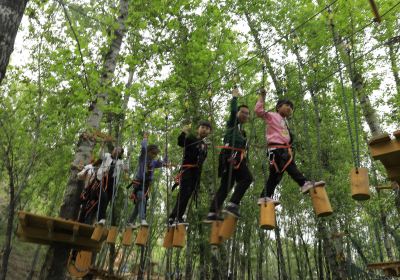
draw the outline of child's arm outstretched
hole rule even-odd
[[[143,136],[143,139],[141,143],[141,150],[139,158],[144,160],[144,158],[146,154],[148,139],[148,134],[146,131]]]
[[[182,129],[182,131],[178,138],[178,144],[180,147],[184,147],[191,144],[196,140],[190,133],[190,127],[189,125],[185,125]]]
[[[268,111],[267,113],[264,109],[265,98],[266,94],[266,90],[262,88],[261,90],[260,88],[260,94],[259,98],[256,103],[254,111],[257,116],[264,119],[267,118]]]

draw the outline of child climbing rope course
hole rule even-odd
[[[189,133],[189,126],[185,126],[178,138],[178,145],[183,148],[183,159],[179,174],[176,178],[176,182],[173,188],[179,185],[179,191],[175,205],[169,217],[168,223],[171,225],[175,222],[180,223],[184,222],[183,217],[184,214],[191,196],[197,194],[200,182],[202,166],[207,156],[207,144],[205,139],[210,133],[212,129],[210,122],[206,121],[200,121],[197,127],[196,135]]]
[[[252,175],[247,165],[246,152],[247,140],[243,125],[249,120],[249,109],[247,105],[237,105],[237,101],[239,94],[239,90],[235,87],[232,92],[232,99],[230,105],[230,114],[224,139],[224,146],[220,147],[222,149],[220,155],[218,173],[221,178],[220,186],[213,199],[205,222],[210,223],[218,219],[219,212],[229,192],[236,181],[236,186],[229,202],[225,209],[227,211],[238,217],[240,216],[239,211],[239,204],[246,191],[252,183],[253,179]]]
[[[128,220],[127,225],[132,228],[136,228],[135,221],[139,213],[140,225],[148,225],[146,219],[146,214],[147,202],[149,195],[150,187],[153,180],[154,168],[160,168],[166,165],[167,161],[167,156],[164,156],[163,161],[156,159],[160,151],[157,145],[152,144],[148,145],[148,135],[149,134],[145,133],[142,140],[141,145],[141,150],[138,163],[138,169],[135,178],[128,187],[133,187],[132,193],[130,197],[133,201],[135,205],[132,213]]]
[[[309,181],[298,169],[294,160],[294,156],[291,145],[292,145],[293,137],[289,129],[287,119],[292,115],[294,106],[290,100],[286,99],[282,99],[278,101],[275,108],[276,112],[265,112],[264,107],[266,93],[266,89],[261,89],[259,98],[254,109],[256,115],[264,120],[266,124],[266,130],[265,135],[267,144],[268,158],[270,162],[269,171],[269,176],[265,186],[258,200],[258,204],[271,201],[276,204],[280,202],[272,198],[276,187],[281,180],[285,171],[295,180],[300,187],[300,191],[304,194],[308,192],[312,187],[317,186],[324,185],[325,181],[316,181],[318,182]]]

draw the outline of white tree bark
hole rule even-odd
[[[118,28],[114,31],[113,38],[110,45],[109,50],[105,56],[102,68],[100,90],[96,95],[96,99],[92,104],[91,111],[86,124],[88,131],[82,134],[77,144],[74,160],[71,166],[71,170],[70,175],[64,196],[63,203],[60,210],[60,216],[67,219],[75,219],[78,213],[80,201],[79,197],[81,190],[78,186],[77,181],[77,171],[76,166],[82,163],[86,163],[90,157],[95,144],[91,136],[92,131],[99,130],[103,114],[102,110],[108,99],[108,93],[107,91],[110,87],[116,66],[117,60],[126,31],[125,21],[128,16],[128,0],[120,0],[120,14],[117,20],[118,24]],[[65,272],[68,255],[69,252],[67,247],[62,245],[56,245],[51,247],[47,253],[45,262],[41,272],[41,279],[63,279]]]
[[[254,23],[251,19],[249,14],[245,11],[245,16],[252,35],[253,37],[259,52],[262,52],[262,57],[265,63],[265,65],[275,87],[278,98],[282,97],[283,93],[283,87],[280,82],[279,79],[274,70],[270,59],[268,55],[264,50],[263,52],[263,47],[260,39],[258,29],[257,31]]]
[[[8,66],[10,56],[14,49],[14,44],[17,32],[28,0],[0,0],[0,85],[5,76],[7,66]]]
[[[368,94],[365,89],[364,83],[364,79],[361,73],[356,69],[351,69],[351,63],[346,52],[346,47],[344,43],[340,38],[339,34],[334,30],[334,41],[337,45],[340,55],[340,57],[343,62],[345,66],[349,76],[352,82],[352,86],[359,101],[362,113],[370,129],[372,136],[377,136],[382,134],[383,130],[380,124],[377,113],[372,105]],[[330,20],[330,23],[333,27],[334,25],[332,17]]]

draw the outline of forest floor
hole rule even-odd
[[[8,268],[7,277],[6,279],[15,280],[19,280],[26,279],[30,270],[33,258],[37,245],[30,244],[24,243],[20,243],[16,237],[13,241],[13,245],[11,253],[9,260]],[[36,266],[33,279],[39,279],[38,276],[40,268],[41,261],[40,260]],[[4,234],[2,233],[0,237],[0,244],[4,244]],[[41,254],[45,253],[42,247]]]

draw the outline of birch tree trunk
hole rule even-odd
[[[348,50],[340,36],[336,30],[334,29],[335,25],[333,21],[333,17],[331,17],[329,23],[331,27],[334,42],[338,49],[340,58],[343,63],[352,83],[352,86],[359,101],[361,107],[362,113],[370,129],[372,136],[377,136],[382,134],[383,130],[379,122],[376,110],[373,107],[369,98],[368,94],[365,89],[365,81],[363,77],[361,72],[355,66],[351,67],[352,63]]]
[[[390,245],[389,239],[388,232],[387,215],[379,202],[380,220],[383,232],[382,231],[383,244],[385,248],[389,260],[393,260],[394,258],[392,248]],[[379,198],[380,194],[378,191],[378,196]]]
[[[11,244],[12,232],[14,220],[15,212],[14,213],[15,205],[15,187],[13,170],[11,165],[7,162],[7,170],[9,178],[9,196],[10,202],[8,206],[8,216],[7,221],[6,236],[5,245],[2,252],[2,261],[0,273],[0,280],[5,280],[7,274],[8,262],[11,251]]]
[[[117,59],[121,48],[122,42],[126,32],[125,21],[128,15],[128,0],[120,0],[120,14],[117,20],[118,28],[114,31],[114,35],[104,61],[100,84],[100,91],[96,96],[97,98],[92,105],[92,109],[87,121],[87,128],[94,130],[99,129],[103,113],[102,106],[107,103],[108,97],[107,88],[111,85],[111,81],[116,67]],[[77,181],[77,169],[73,167],[79,165],[80,162],[88,162],[95,143],[86,133],[81,135],[77,145],[76,151],[62,205],[60,211],[60,217],[67,219],[75,219],[79,210],[79,197],[81,190],[78,186]],[[69,250],[67,246],[57,244],[50,247],[46,255],[43,272],[40,279],[61,279],[64,277]]]
[[[5,76],[7,67],[9,63],[9,59],[14,49],[14,45],[17,32],[21,22],[28,0],[0,0],[0,86]]]
[[[389,44],[388,48],[390,63],[392,72],[395,82],[396,87],[397,95],[400,96],[400,80],[399,67],[397,63],[397,60],[396,51],[393,45],[391,44]]]
[[[263,49],[264,49],[262,45],[258,30],[256,28],[255,24],[252,20],[250,16],[247,12],[245,12],[245,16],[252,35],[257,47],[258,51],[262,53],[262,57],[265,63],[266,68],[272,80],[275,87],[277,96],[280,98],[282,97],[284,91],[280,81],[274,70],[272,65],[271,60],[268,55]]]

